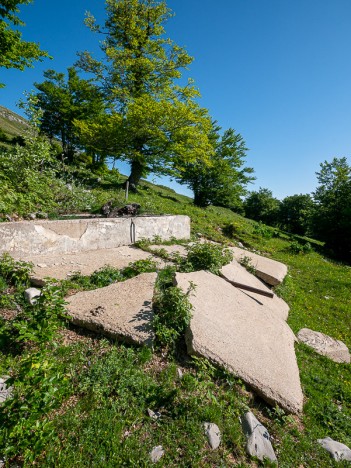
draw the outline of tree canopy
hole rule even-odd
[[[247,217],[257,221],[260,221],[266,224],[275,225],[277,221],[278,217],[280,203],[278,199],[274,198],[272,193],[269,189],[263,188],[259,188],[258,192],[254,191],[249,194],[244,203],[245,214]]]
[[[221,128],[214,121],[209,135],[209,139],[213,147],[213,151],[210,156],[209,165],[203,164],[203,161],[187,162],[183,166],[177,179],[180,183],[188,185],[194,192],[194,204],[198,206],[204,207],[210,204],[221,206],[228,207],[236,211],[242,211],[242,202],[241,197],[246,194],[246,187],[249,182],[255,178],[249,174],[253,173],[253,168],[243,167],[247,149],[244,141],[241,135],[237,133],[231,128],[227,129],[221,137],[220,132]]]
[[[103,26],[99,26],[92,15],[87,16],[86,22],[92,31],[103,34],[104,39],[100,45],[105,57],[101,62],[93,58],[89,52],[81,53],[78,65],[83,71],[92,73],[99,88],[103,91],[109,110],[104,117],[88,122],[77,122],[76,125],[85,144],[94,144],[110,155],[130,162],[131,166],[130,183],[135,187],[143,175],[150,171],[160,174],[171,174],[186,161],[207,160],[213,149],[207,137],[211,127],[211,121],[206,110],[201,108],[196,101],[199,93],[190,79],[185,86],[179,84],[182,69],[186,69],[192,60],[185,50],[166,37],[163,25],[171,15],[165,1],[143,0],[106,0],[107,19]]]
[[[48,57],[48,53],[41,50],[39,44],[33,42],[23,41],[21,32],[16,28],[25,24],[21,21],[18,15],[19,11],[19,5],[31,3],[31,0],[7,0],[0,3],[0,67],[11,68],[15,68],[21,70],[32,65],[34,61]],[[0,83],[0,87],[5,86]]]

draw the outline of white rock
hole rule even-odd
[[[257,458],[262,461],[266,458],[276,463],[277,459],[270,440],[270,436],[267,430],[256,418],[251,412],[247,412],[243,417],[242,422],[242,426],[245,434],[247,438],[247,442],[246,449],[249,455]]]
[[[152,463],[156,463],[161,459],[164,454],[164,451],[162,446],[160,445],[155,447],[154,447],[150,453],[150,458],[152,462]]]
[[[177,375],[179,380],[181,380],[183,377],[183,371],[179,368],[177,368]]]
[[[348,349],[346,345],[342,342],[320,332],[314,331],[307,328],[303,328],[298,332],[297,337],[299,341],[314,349],[316,352],[329,358],[335,362],[342,363],[350,363],[350,354]]]
[[[337,461],[351,461],[351,451],[349,447],[330,438],[331,437],[327,437],[323,439],[318,439],[318,443],[326,450],[330,453],[333,459]]]
[[[205,433],[208,438],[210,446],[211,446],[212,450],[214,450],[218,448],[220,444],[221,440],[221,434],[219,429],[217,425],[213,423],[209,423],[205,422],[204,425]]]
[[[28,303],[34,306],[37,301],[37,298],[41,295],[41,291],[39,289],[33,287],[26,289],[24,292],[25,298]]]
[[[153,419],[158,420],[160,417],[161,419],[161,413],[157,411],[155,412],[152,410],[148,408],[147,410],[148,412],[149,417]]]
[[[9,378],[9,376],[2,376],[4,377],[0,377],[0,404],[2,403],[7,399],[12,396],[12,392],[13,388],[12,387],[8,387],[6,383]]]

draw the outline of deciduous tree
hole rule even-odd
[[[252,219],[257,221],[261,221],[266,224],[271,225],[275,225],[278,220],[278,215],[280,203],[278,199],[274,198],[272,192],[268,189],[260,188],[258,192],[251,192],[244,202],[245,216]]]
[[[0,67],[11,68],[15,68],[21,70],[32,65],[33,61],[40,60],[48,56],[47,52],[41,51],[38,43],[23,41],[21,32],[16,28],[25,24],[21,21],[18,15],[19,11],[19,5],[27,4],[31,3],[31,0],[5,0],[0,3]],[[5,86],[0,83],[0,87]]]
[[[180,84],[181,70],[186,68],[193,61],[185,50],[166,37],[163,25],[171,15],[165,1],[145,0],[106,0],[107,19],[103,27],[99,26],[90,14],[85,21],[93,31],[103,34],[104,39],[101,46],[105,58],[101,61],[96,60],[87,52],[81,53],[78,64],[84,71],[93,73],[97,83],[103,91],[110,110],[105,116],[92,123],[77,123],[82,138],[86,144],[103,143],[103,150],[113,156],[131,162],[131,173],[129,179],[132,187],[136,187],[141,177],[150,171],[160,174],[171,174],[186,161],[205,160],[212,149],[207,137],[211,124],[206,110],[200,108],[195,100],[200,95],[190,79],[185,87]]]

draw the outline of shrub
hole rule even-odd
[[[207,270],[215,274],[218,274],[221,267],[229,263],[233,258],[232,252],[228,249],[223,249],[221,245],[214,244],[208,242],[204,243],[195,243],[188,248],[187,258],[182,267],[183,271],[190,271]]]
[[[302,244],[296,241],[295,241],[291,243],[288,248],[290,251],[291,252],[295,254],[304,254],[308,253],[312,251],[312,247],[310,243],[308,242],[304,244]]]

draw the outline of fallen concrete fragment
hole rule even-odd
[[[159,446],[154,447],[150,453],[150,458],[152,463],[156,463],[162,458],[164,454],[164,450],[162,446],[161,445]]]
[[[297,337],[299,341],[314,349],[317,353],[325,356],[338,363],[350,363],[350,354],[348,349],[346,345],[342,342],[320,332],[314,331],[307,328],[303,328],[298,332]]]
[[[261,281],[252,274],[250,273],[234,259],[231,263],[223,267],[220,271],[221,276],[228,280],[254,287],[263,291],[271,292],[271,290]],[[240,290],[258,303],[266,307],[284,320],[288,319],[289,308],[288,304],[276,295],[274,293],[273,298],[266,297],[261,294],[259,294],[245,290]]]
[[[142,345],[152,345],[154,336],[151,324],[153,316],[152,307],[153,290],[156,279],[156,273],[144,273],[136,277],[121,283],[116,283],[106,287],[90,291],[80,292],[68,298],[67,311],[73,323],[93,331],[101,333],[112,338]]]
[[[327,437],[323,439],[318,439],[317,441],[323,448],[329,452],[334,460],[339,461],[351,461],[351,451],[349,447],[330,438],[331,437]]]
[[[287,273],[287,266],[281,263],[276,261],[251,252],[237,247],[230,247],[230,249],[233,253],[235,259],[240,263],[244,257],[249,259],[251,264],[255,269],[257,277],[261,278],[264,282],[270,285],[275,286],[281,283],[284,279]]]
[[[211,449],[214,450],[218,448],[220,444],[221,440],[221,434],[219,429],[217,425],[213,423],[204,423],[204,425],[205,433],[208,439]]]
[[[60,280],[68,278],[76,272],[80,272],[83,275],[90,275],[95,271],[107,265],[120,269],[126,267],[130,263],[139,260],[150,258],[162,265],[164,264],[160,259],[149,254],[137,248],[129,246],[123,246],[113,249],[108,249],[88,251],[78,253],[64,254],[31,255],[31,256],[20,254],[13,256],[17,259],[34,263],[34,269],[31,275],[31,282],[38,286],[43,286],[45,282],[44,278],[48,277]]]
[[[189,354],[199,355],[205,357],[231,371],[252,387],[260,395],[270,403],[277,404],[289,412],[298,413],[302,411],[303,397],[294,349],[295,337],[288,325],[272,311],[221,278],[205,271],[190,273],[176,273],[176,284],[184,291],[188,290],[191,282],[195,284],[195,291],[191,293],[189,298],[193,308],[191,322],[186,334],[186,341]]]
[[[278,462],[270,440],[270,436],[267,430],[256,418],[251,412],[247,412],[242,419],[242,424],[243,430],[247,438],[247,443],[246,447],[247,453],[251,456],[256,457],[262,461],[266,458],[274,462]]]

